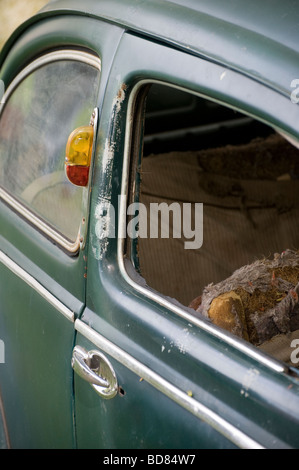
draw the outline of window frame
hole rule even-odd
[[[40,232],[60,247],[70,255],[76,255],[83,245],[86,238],[87,230],[88,206],[90,182],[87,187],[83,189],[82,216],[76,240],[72,241],[65,236],[32,210],[3,188],[0,186],[0,200],[3,201],[19,215],[36,228]],[[45,65],[61,61],[77,61],[91,66],[98,70],[100,83],[101,65],[101,59],[92,52],[74,49],[62,49],[48,52],[34,60],[21,71],[12,81],[5,92],[1,100],[0,107],[0,119],[5,106],[6,102],[17,88],[29,75]],[[93,109],[93,124],[95,129],[94,136],[94,144],[96,137],[96,132],[98,121],[98,108]],[[95,146],[93,146],[93,155],[95,151]]]
[[[138,108],[136,104],[140,95],[142,95],[142,89],[149,85],[154,84],[168,86],[189,93],[235,110],[242,113],[243,115],[257,120],[271,127],[299,149],[299,145],[296,139],[277,126],[262,118],[239,107],[231,105],[223,100],[217,99],[210,95],[196,91],[190,87],[176,85],[174,81],[170,82],[166,80],[151,78],[141,80],[132,87],[128,101],[125,131],[124,159],[123,166],[123,174],[121,186],[121,198],[119,212],[119,219],[117,253],[118,265],[122,276],[128,285],[147,299],[165,308],[194,325],[223,341],[248,357],[258,361],[262,365],[280,374],[293,374],[287,365],[252,345],[226,331],[221,329],[210,323],[193,315],[191,310],[177,302],[173,301],[144,283],[141,279],[139,280],[134,264],[134,259],[132,255],[132,246],[129,247],[129,258],[125,258],[128,250],[128,237],[125,237],[127,220],[127,207],[131,198],[135,200],[136,192],[132,193],[130,189],[130,177],[132,169],[132,162],[136,161],[136,150],[133,150],[134,146],[134,141],[139,139],[134,130],[134,119],[136,115],[140,114],[140,103]],[[270,91],[274,94],[274,89]]]

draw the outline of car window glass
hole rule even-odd
[[[0,184],[5,190],[24,204],[68,239],[72,241],[76,240],[82,215],[81,211],[82,189],[69,183],[64,173],[65,146],[69,135],[77,126],[88,125],[95,104],[99,81],[99,70],[90,64],[75,60],[57,60],[41,66],[28,75],[17,87],[6,102],[0,118]]]
[[[128,246],[131,251],[130,256],[135,266],[148,285],[167,298],[171,298],[192,309],[194,316],[207,317],[219,326],[255,345],[270,351],[276,357],[290,363],[291,349],[290,334],[299,339],[299,315],[292,298],[298,298],[299,284],[299,237],[298,228],[299,206],[299,151],[272,129],[259,121],[206,99],[172,88],[160,85],[152,85],[146,100],[142,159],[136,152],[137,168],[132,178],[136,180],[135,191],[130,202],[136,205],[126,212],[134,216],[128,223]],[[132,210],[139,202],[138,213]],[[136,231],[130,230],[133,223]]]

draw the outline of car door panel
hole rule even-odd
[[[108,401],[103,400],[82,378],[75,375],[75,387],[78,447],[91,446],[121,448],[128,446],[142,447],[146,445],[163,448],[246,447],[250,448],[298,446],[297,425],[298,417],[294,411],[298,397],[298,384],[295,375],[283,364],[274,360],[242,341],[193,316],[176,302],[147,287],[145,281],[132,272],[132,265],[124,257],[124,232],[126,220],[126,203],[119,202],[119,193],[125,198],[129,185],[129,152],[132,136],[130,125],[134,128],[133,111],[138,89],[152,81],[170,83],[179,88],[201,91],[216,100],[221,99],[231,106],[238,99],[248,112],[265,115],[261,108],[261,93],[270,94],[262,102],[274,123],[295,129],[292,114],[298,112],[288,104],[289,116],[276,115],[276,107],[283,105],[272,99],[270,89],[261,90],[258,84],[241,75],[232,76],[230,83],[215,79],[224,72],[218,65],[200,61],[191,56],[127,34],[122,40],[110,75],[119,79],[109,82],[103,106],[100,132],[107,137],[100,145],[95,163],[95,183],[91,200],[90,239],[87,276],[87,307],[75,324],[78,334],[75,343],[87,350],[97,349],[109,358],[115,371],[120,389],[116,397]],[[97,431],[90,443],[83,433],[88,421]],[[118,416],[124,423],[124,416],[128,417],[128,433],[124,435]],[[107,208],[114,207],[115,219],[107,217]],[[108,236],[107,219],[117,236]],[[253,93],[242,94],[245,84]],[[290,413],[294,419],[294,426],[288,426]],[[139,437],[133,442],[131,433]],[[174,437],[171,431],[175,425],[176,430]],[[85,393],[89,397],[84,404]]]
[[[133,447],[141,448],[151,442],[153,447],[164,448],[208,448],[214,444],[216,448],[237,447],[245,448],[274,447],[289,447],[284,441],[285,433],[280,431],[288,426],[281,414],[280,394],[289,386],[289,378],[282,377],[276,384],[276,392],[270,406],[267,398],[271,391],[271,383],[279,377],[279,371],[261,371],[259,361],[252,361],[249,366],[246,356],[240,362],[240,355],[221,341],[209,338],[199,329],[187,322],[183,322],[161,316],[158,327],[151,329],[145,320],[141,332],[130,315],[130,327],[127,315],[123,315],[124,325],[117,330],[97,319],[94,313],[85,310],[82,320],[76,320],[77,344],[89,350],[97,349],[105,354],[113,364],[120,388],[117,397],[106,401],[79,377],[75,376],[76,410],[79,448],[88,446],[122,448],[132,445],[129,435],[122,433],[116,422],[117,433],[102,427],[102,413],[112,412],[105,419],[115,422],[114,409],[110,402],[117,402],[117,416],[121,415],[124,407],[129,420],[129,428],[141,438],[134,441]],[[83,433],[88,419],[99,430],[94,435],[95,441],[87,442]],[[286,416],[296,404],[296,389],[285,405]],[[177,421],[175,436],[170,433],[159,434],[162,427],[172,429],[178,415],[183,421]],[[147,443],[142,438],[146,419],[150,423],[147,428]],[[155,317],[142,305],[149,323]],[[289,438],[295,444],[298,436],[290,430]],[[145,412],[142,406],[137,411],[136,403],[144,403]],[[84,392],[88,394],[88,406],[84,402]],[[140,304],[136,303],[134,311],[141,310]],[[110,315],[116,315],[116,311],[110,308]],[[189,420],[194,424],[189,429]],[[91,407],[90,416],[86,408]],[[160,423],[161,412],[164,419]],[[117,303],[115,296],[112,303]],[[181,412],[176,411],[179,405]],[[122,302],[126,303],[122,294]]]
[[[5,346],[5,363],[1,368],[1,387],[2,399],[5,406],[5,415],[11,446],[16,448],[73,447],[73,431],[72,426],[73,412],[70,400],[72,393],[72,377],[69,360],[66,355],[66,350],[71,350],[74,338],[72,317],[75,313],[50,293],[48,289],[38,283],[28,272],[9,257],[1,253],[1,278],[5,280],[5,287],[1,291],[1,333]]]
[[[154,362],[148,367],[131,356],[113,343],[109,342],[99,334],[95,341],[98,347],[111,362],[118,380],[119,386],[117,397],[106,400],[97,395],[90,385],[79,378],[75,378],[76,407],[77,411],[76,419],[78,426],[77,437],[79,448],[132,449],[187,449],[210,448],[227,448],[236,447],[229,439],[219,433],[218,429],[218,418],[206,408],[200,405],[186,393],[155,373]],[[81,333],[77,339],[80,345],[84,344],[86,349],[95,349],[95,342],[87,341],[85,335],[88,335],[86,325],[78,322],[76,326]],[[90,421],[94,422],[94,416],[102,416],[96,422],[93,437],[88,437],[82,432]],[[185,377],[179,375],[176,370],[176,379],[180,381],[180,387],[191,385]],[[177,429],[175,433],[170,432],[173,428]],[[203,415],[205,419],[198,418]]]

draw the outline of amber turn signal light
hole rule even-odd
[[[71,133],[68,139],[66,150],[65,164],[66,174],[70,182],[78,186],[88,186],[89,172],[91,161],[93,143],[94,129],[90,124],[89,126],[83,126],[78,128]]]

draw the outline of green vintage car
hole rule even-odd
[[[54,0],[15,31],[0,53],[1,100],[0,123],[0,266],[1,270],[0,335],[0,448],[168,449],[191,458],[199,448],[299,448],[299,308],[298,303],[299,239],[298,222],[299,204],[299,1],[189,0]]]

